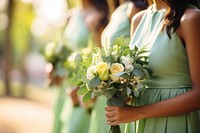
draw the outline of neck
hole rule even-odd
[[[153,2],[155,5],[155,9],[157,10],[166,9],[167,7],[166,3],[161,0],[153,0]]]

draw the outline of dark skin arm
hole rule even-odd
[[[113,106],[109,107],[106,107],[106,111],[107,123],[110,125],[118,125],[121,123],[127,123],[131,122],[145,118],[159,117],[166,116],[172,116],[184,114],[192,111],[200,109],[200,68],[200,51],[199,53],[200,45],[200,11],[197,9],[187,9],[183,15],[180,24],[179,28],[177,30],[178,33],[182,33],[180,35],[181,39],[185,42],[187,54],[188,55],[190,71],[191,75],[193,89],[192,87],[192,90],[185,93],[166,100],[160,102],[147,105],[138,107],[117,107]]]

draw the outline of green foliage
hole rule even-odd
[[[83,102],[85,102],[85,103],[89,101],[91,99],[91,95],[92,93],[93,92],[89,91],[83,96]]]
[[[81,85],[77,92],[78,95],[83,95],[87,93],[88,91],[86,85],[82,85],[82,87]]]
[[[132,50],[128,46],[130,40],[128,38],[120,37],[115,40],[114,45],[110,49],[106,49],[94,48],[93,53],[85,58],[85,56],[78,54],[76,57],[76,65],[75,72],[73,80],[76,85],[82,86],[78,92],[79,95],[83,95],[83,101],[87,101],[92,98],[104,95],[108,100],[107,104],[110,105],[123,106],[127,99],[130,99],[130,97],[138,97],[145,86],[147,81],[151,75],[150,70],[148,67],[148,52],[145,47],[140,48],[136,47]]]

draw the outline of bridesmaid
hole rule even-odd
[[[113,3],[110,2],[110,9],[113,9],[117,4],[117,7],[112,14],[108,25],[106,27],[102,33],[101,39],[102,45],[102,47],[111,47],[109,46],[113,45],[113,41],[118,37],[124,35],[122,36],[129,37],[130,35],[130,24],[132,16],[136,14],[138,12],[144,9],[146,9],[148,4],[146,3],[142,0],[135,0],[134,2],[127,0],[118,0],[116,4],[116,0],[112,0]],[[105,133],[109,131],[109,127],[106,122],[105,114],[105,110],[104,109],[106,105],[106,100],[103,96],[98,98],[97,98],[95,106],[92,112],[90,128],[89,133]],[[123,130],[125,126],[123,124],[121,127],[122,131]]]
[[[83,48],[87,48],[92,41],[92,45],[96,45],[100,47],[100,39],[101,33],[104,28],[108,22],[108,6],[106,0],[81,0],[81,7],[77,6],[66,13],[67,14],[66,21],[67,19],[66,27],[63,34],[63,41],[72,51],[76,52],[80,52]],[[60,88],[59,91],[56,111],[54,124],[53,133],[58,133],[62,132],[67,133],[88,133],[88,129],[90,121],[90,112],[86,109],[80,106],[80,98],[76,94],[77,87],[75,87],[71,84],[69,80],[64,80],[64,82],[67,82],[67,86],[65,83],[65,87],[69,93],[69,95],[63,98],[63,94],[66,95],[64,88]]]
[[[200,133],[200,65],[200,51],[199,53],[200,45],[200,11],[197,4],[197,0],[183,0],[179,1],[163,0],[154,0],[152,6],[138,14],[133,19],[133,26],[132,30],[133,36],[130,43],[131,50],[135,45],[139,47],[143,44],[148,44],[149,52],[149,66],[153,73],[150,79],[147,83],[148,88],[144,90],[141,96],[136,99],[136,107],[132,106],[128,107],[106,107],[106,111],[107,123],[110,125],[117,125],[121,123],[127,123],[135,121],[138,121],[137,130],[138,133]]]

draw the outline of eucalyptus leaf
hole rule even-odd
[[[72,80],[73,83],[77,85],[78,84],[82,81],[80,80],[83,75],[79,74],[78,74],[74,75],[74,76]]]
[[[150,77],[153,73],[153,71],[148,67],[144,67],[145,71],[146,69]]]
[[[145,78],[145,79],[149,79],[150,77],[150,76],[147,70],[145,69],[143,70]]]
[[[98,86],[99,84],[100,86],[101,80],[97,77],[94,78],[89,81],[89,86],[93,88]]]
[[[83,63],[83,59],[81,55],[79,54],[77,54],[75,58],[75,62],[76,66],[79,66],[82,61]]]
[[[84,85],[83,85],[78,89],[77,94],[79,95],[83,95],[87,93],[88,91],[87,87]]]
[[[134,75],[138,77],[143,77],[144,75],[144,73],[138,69],[134,69],[133,72]]]
[[[117,77],[121,77],[128,78],[129,76],[127,72],[119,72],[115,74]]]
[[[82,78],[81,76],[81,81],[85,83],[85,84],[89,84],[90,80],[83,76]]]
[[[135,69],[140,69],[138,70],[143,71],[144,68],[139,64],[135,64],[133,65]]]
[[[91,98],[91,96],[92,92],[90,91],[88,91],[83,97],[83,101],[84,103],[88,102]]]

